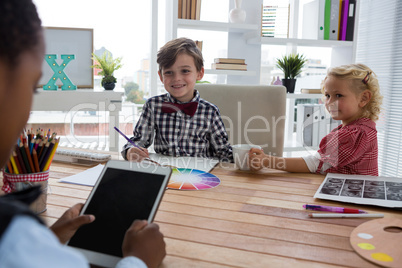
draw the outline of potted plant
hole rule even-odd
[[[284,73],[284,79],[282,79],[282,84],[287,88],[287,92],[290,93],[294,93],[295,85],[296,81],[296,77],[301,73],[302,69],[307,61],[304,56],[305,55],[295,54],[289,54],[291,55],[281,57],[283,58],[277,58],[276,66]]]
[[[113,75],[114,71],[120,69],[122,66],[121,62],[122,58],[121,57],[114,59],[112,57],[110,53],[111,52],[105,51],[102,55],[101,57],[97,56],[96,54],[92,53],[93,57],[92,59],[96,62],[95,63],[92,67],[93,68],[98,68],[102,70],[98,73],[103,76],[101,82],[102,88],[103,86],[105,90],[113,90],[115,86],[116,81],[117,81],[115,77]]]

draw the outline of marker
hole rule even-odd
[[[312,213],[308,215],[311,218],[383,218],[384,216],[384,214],[338,214],[316,213]]]
[[[309,204],[303,205],[303,207],[308,210],[323,211],[324,211],[340,213],[351,213],[360,214],[367,213],[367,212],[362,210],[356,209],[347,208],[337,207],[326,206],[314,205],[307,205]]]

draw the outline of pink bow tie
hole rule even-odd
[[[162,112],[165,113],[175,113],[180,110],[186,114],[192,117],[195,113],[197,109],[198,105],[198,102],[193,102],[180,104],[180,103],[165,102],[163,103],[162,104]]]

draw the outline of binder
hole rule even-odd
[[[312,140],[312,145],[313,147],[317,147],[319,143],[319,126],[320,110],[320,106],[318,105],[313,105],[313,117]]]
[[[348,19],[349,1],[350,0],[342,0],[341,11],[341,17],[339,35],[339,40],[346,40],[347,21]]]
[[[339,0],[331,0],[330,20],[330,27],[329,40],[338,40],[339,28],[339,11],[340,9]]]
[[[330,36],[330,30],[331,12],[331,0],[325,0],[325,5],[324,22],[324,40],[329,40]]]
[[[349,4],[348,15],[346,31],[346,40],[349,41],[353,41],[354,32],[355,16],[356,4],[356,0],[349,0]]]
[[[322,104],[318,107],[320,107],[319,122],[319,130],[317,147],[318,147],[322,139],[329,133],[327,130],[327,119],[325,105]]]
[[[296,137],[298,142],[299,142],[304,146],[314,147],[318,147],[322,139],[328,134],[327,123],[327,116],[324,104],[297,104],[297,133]]]
[[[297,141],[301,143],[304,146],[312,146],[313,130],[313,105],[309,104],[298,104],[297,107],[297,128],[296,135]]]
[[[303,146],[312,146],[313,144],[313,108],[311,105],[307,106],[308,105],[304,106],[304,108],[303,127]]]
[[[325,4],[325,0],[314,0],[314,1],[304,4],[303,9],[303,18],[302,39],[324,40],[324,22]]]
[[[324,24],[325,6],[325,0],[319,0],[318,20],[318,26],[317,32],[318,30],[318,35],[317,40],[324,40]]]

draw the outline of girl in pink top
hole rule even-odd
[[[264,154],[262,150],[256,149],[251,149],[249,155],[251,169],[255,171],[265,167],[294,172],[331,173],[354,174],[378,176],[378,155],[376,121],[379,117],[382,100],[378,80],[372,70],[363,64],[351,64],[329,69],[322,86],[322,91],[324,95],[325,106],[333,119],[342,121],[342,124],[333,130],[321,140],[317,154],[299,158],[290,158],[276,157]]]

